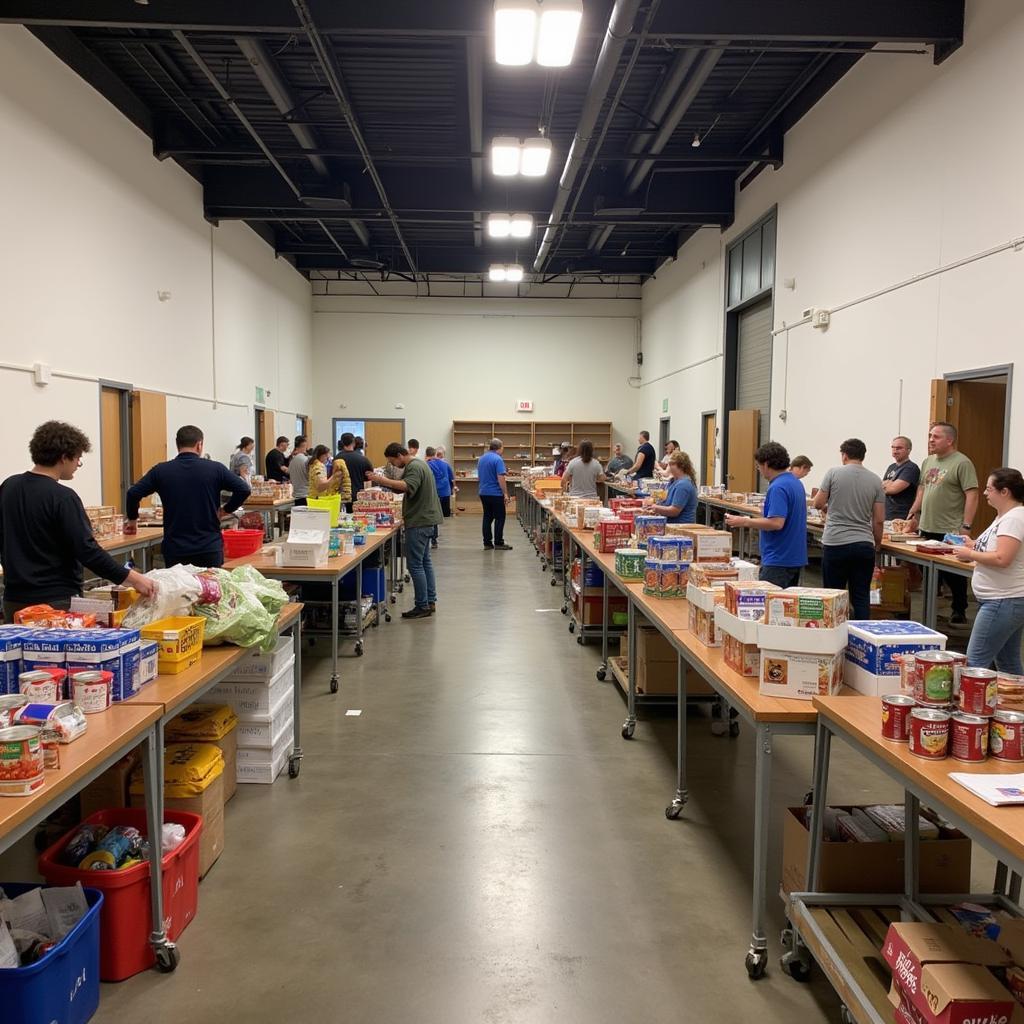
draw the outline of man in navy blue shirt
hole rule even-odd
[[[650,443],[650,435],[648,431],[643,430],[639,432],[638,441],[639,445],[635,461],[628,471],[638,479],[652,478],[655,472],[656,454],[654,447]]]
[[[164,511],[164,532],[162,550],[166,565],[189,564],[205,567],[220,567],[225,560],[220,524],[221,517],[237,510],[251,493],[248,484],[221,463],[203,458],[204,434],[198,427],[188,425],[180,428],[176,433],[177,458],[156,465],[127,491],[125,534],[136,533],[140,501],[155,492],[160,495]],[[222,491],[230,492],[231,496],[222,509],[220,504]]]
[[[489,451],[478,459],[478,475],[480,500],[483,507],[483,550],[512,550],[512,546],[505,543],[503,533],[509,499],[506,480],[506,468],[501,455],[503,444],[500,439],[494,438],[489,443]]]
[[[757,449],[754,457],[760,473],[769,483],[764,508],[764,516],[751,518],[738,515],[725,515],[725,526],[732,528],[745,527],[762,530],[760,580],[771,582],[783,588],[798,586],[802,568],[807,565],[807,519],[806,492],[803,486],[789,470],[790,462],[787,450],[778,442],[768,442]]]

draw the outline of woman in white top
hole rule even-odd
[[[676,440],[670,440],[666,442],[664,456],[656,463],[655,470],[655,474],[660,478],[666,478],[670,477],[669,467],[672,455],[681,448]]]
[[[229,469],[246,481],[251,480],[254,466],[253,453],[255,442],[253,438],[245,436],[241,438],[238,449],[232,454],[229,465]]]
[[[962,561],[976,563],[971,585],[980,606],[973,626],[967,653],[968,666],[988,668],[994,663],[999,672],[1022,675],[1021,643],[1024,632],[1024,495],[1024,478],[1017,469],[1001,468],[990,473],[984,494],[998,516],[976,541],[968,540],[964,546],[954,548],[955,556]]]
[[[571,497],[598,498],[597,484],[605,482],[606,478],[600,463],[593,455],[593,443],[589,440],[582,440],[579,446],[579,454],[570,460],[562,476],[562,490],[567,492]]]

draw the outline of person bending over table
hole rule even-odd
[[[133,587],[143,598],[155,592],[155,584],[147,577],[116,562],[96,541],[79,494],[60,483],[72,481],[84,454],[92,450],[90,440],[81,430],[65,422],[49,421],[35,429],[28,448],[34,465],[30,471],[7,478],[0,487],[0,558],[4,571],[4,619],[10,624],[15,613],[28,605],[44,603],[60,609],[69,609],[71,598],[82,594],[83,566],[108,581]]]
[[[988,503],[997,513],[995,521],[975,540],[953,548],[958,560],[975,563],[971,586],[979,603],[967,650],[968,666],[988,668],[994,664],[999,671],[1017,675],[1024,674],[1020,647],[1024,636],[1024,498],[1024,478],[1019,470],[999,467],[989,475],[984,492]]]
[[[689,455],[677,447],[668,458],[669,483],[666,501],[664,505],[654,504],[647,506],[647,511],[655,515],[665,515],[669,523],[696,523],[697,495],[695,471]]]

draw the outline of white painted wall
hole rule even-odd
[[[778,209],[775,327],[796,321],[806,306],[833,308],[1024,236],[1024,194],[1019,185],[1024,158],[1024,135],[1008,127],[1019,122],[1021,95],[1018,67],[1024,48],[1024,8],[1014,0],[968,0],[965,45],[937,69],[929,56],[868,55],[786,137],[785,166],[763,173],[738,196],[736,226],[724,235],[699,234],[643,289],[644,381],[659,367],[684,365],[706,350],[692,338],[718,321],[715,340],[720,345],[724,247],[776,204]],[[1017,300],[1024,274],[1024,253],[1010,250],[836,312],[826,333],[802,326],[790,330],[787,373],[785,334],[775,344],[771,433],[794,453],[805,452],[817,464],[809,483],[838,459],[837,446],[846,436],[860,436],[868,446],[868,463],[877,470],[888,464],[888,442],[896,431],[911,434],[923,455],[931,379],[951,372],[1013,362],[1024,350],[1024,323]],[[1024,464],[1024,385],[1018,375],[1012,401],[1009,462]],[[703,366],[673,378],[679,397],[721,393],[721,368],[712,382]],[[656,383],[641,389],[640,419],[655,417],[665,388]],[[795,278],[795,290],[782,288],[784,278]],[[784,401],[789,419],[777,418]]]
[[[309,413],[311,402],[311,301],[309,284],[244,225],[228,222],[215,229],[203,220],[201,187],[174,163],[155,161],[147,138],[22,28],[0,26],[0,193],[4,198],[4,239],[0,251],[0,364],[49,363],[55,371],[111,380],[182,396],[168,398],[168,439],[182,422],[194,422],[205,431],[210,455],[226,461],[242,434],[253,434],[255,384],[270,390],[269,407]],[[0,477],[27,467],[26,443],[34,427],[46,418],[67,418],[87,432],[99,449],[99,396],[96,382],[56,378],[48,388],[37,388],[25,373],[0,367],[0,433]],[[75,486],[88,503],[100,498],[99,458],[94,453],[77,476]],[[157,290],[171,291],[171,301],[158,302]]]
[[[636,393],[626,381],[635,370],[634,357],[640,308],[636,300],[475,300],[420,298],[350,298],[314,296],[314,423],[317,440],[329,443],[331,418],[406,418],[407,435],[419,438],[422,444],[450,444],[453,419],[515,419],[514,406],[518,399],[534,400],[534,420],[611,420],[619,440],[632,444],[636,412]]]

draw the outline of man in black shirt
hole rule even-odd
[[[284,436],[278,436],[275,447],[265,455],[266,476],[270,480],[280,483],[287,482],[288,472],[288,460],[284,453],[288,446],[288,438]]]
[[[250,493],[249,485],[221,463],[202,458],[204,435],[197,426],[182,426],[176,433],[177,458],[155,466],[128,490],[125,533],[136,532],[140,500],[155,492],[159,494],[164,508],[164,533],[162,549],[166,565],[185,564],[207,567],[220,567],[224,561],[220,519],[239,508]],[[220,503],[222,490],[232,495],[222,509]]]
[[[911,461],[909,457],[912,446],[910,439],[904,436],[897,436],[892,440],[891,453],[895,461],[889,466],[883,477],[883,490],[886,496],[885,509],[886,520],[907,519],[916,497],[920,474],[919,466]]]
[[[360,490],[366,486],[366,475],[373,472],[372,463],[365,455],[355,449],[356,437],[350,432],[344,432],[340,438],[340,448],[337,456],[343,460],[348,470],[352,483],[352,494],[354,499]],[[351,511],[351,503],[348,503],[347,511]]]
[[[133,587],[144,597],[154,592],[155,584],[148,578],[119,564],[97,544],[78,493],[60,483],[72,480],[84,454],[92,450],[88,436],[70,424],[50,420],[36,429],[28,447],[34,464],[32,470],[9,478],[0,487],[0,559],[4,572],[4,618],[9,623],[17,611],[31,604],[42,603],[67,610],[72,597],[82,594],[83,566],[108,581]]]
[[[638,441],[639,445],[635,461],[628,471],[638,479],[650,478],[654,476],[654,469],[656,461],[656,453],[654,448],[650,443],[650,435],[648,431],[643,430],[639,432]]]

